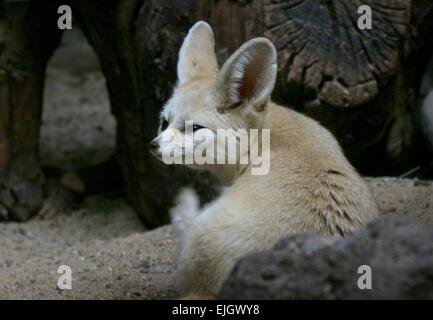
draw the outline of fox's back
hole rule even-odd
[[[271,144],[270,171],[268,175],[258,176],[251,175],[248,170],[235,182],[231,189],[234,199],[246,206],[250,206],[250,217],[255,216],[265,224],[270,223],[275,223],[275,228],[281,228],[281,233],[292,232],[318,232],[326,234],[349,235],[370,220],[377,216],[377,207],[368,187],[346,159],[338,143],[331,133],[315,121],[296,112],[271,103],[270,108],[264,122],[264,128],[270,128]]]

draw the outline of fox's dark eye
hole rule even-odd
[[[168,125],[168,121],[165,119],[164,118],[161,122],[161,131],[163,131],[167,129]]]
[[[193,130],[194,132],[201,129],[204,129],[204,127],[200,125],[195,125],[197,124],[193,125]]]

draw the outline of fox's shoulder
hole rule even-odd
[[[302,149],[308,146],[315,146],[315,148],[324,149],[341,152],[339,145],[337,141],[330,131],[315,120],[300,113],[288,107],[278,105],[271,102],[269,105],[269,109],[264,122],[264,128],[270,128],[273,144],[281,144],[285,146],[290,143],[293,147],[302,145]]]
[[[305,128],[307,127],[307,129],[321,127],[321,125],[315,120],[300,113],[296,111],[290,107],[282,106],[272,102],[270,102],[268,112],[266,116],[264,126],[273,129],[287,128],[293,130]]]
[[[268,110],[264,120],[263,127],[265,129],[269,129],[271,136],[271,146],[274,151],[280,147],[285,148],[289,145],[293,146],[299,141],[298,137],[305,135],[307,133],[309,125],[304,124],[305,120],[301,114],[287,107],[281,106],[274,103],[270,102],[268,106]]]

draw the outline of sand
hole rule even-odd
[[[57,216],[50,220],[34,219],[25,223],[0,223],[0,298],[5,299],[163,299],[177,297],[173,282],[174,261],[176,241],[168,225],[152,231],[146,231],[130,206],[122,198],[114,199],[106,195],[89,197],[80,208],[68,214]],[[406,215],[433,222],[433,184],[428,182],[391,178],[368,179],[383,215]],[[56,285],[60,275],[57,272],[59,265],[70,265],[72,272],[72,290],[59,290]]]

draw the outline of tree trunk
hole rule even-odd
[[[59,42],[60,32],[57,28],[56,7],[52,1],[49,5],[37,1],[33,1],[28,4],[0,4],[0,220],[26,220],[41,207],[43,199],[42,189],[43,177],[38,162],[39,133],[41,122],[42,99],[45,67],[48,59]]]
[[[159,111],[169,96],[176,80],[175,74],[178,50],[189,28],[196,20],[206,20],[213,26],[216,38],[217,52],[220,62],[246,40],[254,36],[265,35],[276,44],[279,58],[279,73],[274,99],[317,119],[336,134],[351,161],[366,174],[389,174],[408,168],[417,161],[412,146],[420,147],[412,123],[421,73],[433,51],[425,45],[432,30],[433,6],[428,0],[385,0],[377,1],[341,0],[327,1],[305,0],[225,0],[213,1],[187,0],[183,1],[169,0],[159,1],[69,0],[74,15],[80,20],[85,34],[99,56],[107,82],[113,112],[117,120],[117,151],[127,195],[131,199],[148,226],[154,227],[168,220],[166,213],[178,188],[187,183],[198,184],[203,194],[210,195],[207,181],[186,169],[163,166],[148,153],[148,142],[156,135]],[[373,8],[373,29],[360,31],[357,25],[357,7],[367,3]]]
[[[74,18],[78,18],[86,35],[99,57],[107,82],[113,113],[117,119],[117,154],[120,164],[126,193],[148,226],[155,227],[167,221],[167,211],[180,186],[191,184],[198,189],[204,202],[215,196],[215,182],[207,175],[176,167],[167,167],[153,158],[148,151],[148,142],[155,136],[160,108],[169,97],[176,80],[175,74],[178,50],[190,26],[197,20],[206,20],[214,27],[219,61],[223,62],[238,46],[251,37],[263,35],[274,41],[278,51],[279,72],[274,99],[311,116],[321,122],[336,134],[351,161],[366,175],[395,174],[418,164],[422,164],[428,160],[414,122],[421,76],[432,53],[429,38],[433,29],[433,4],[427,0],[341,0],[326,1],[304,0],[221,0],[217,1],[191,0],[181,1],[133,0],[129,1],[111,0],[71,0],[63,2],[72,6]],[[37,160],[44,74],[47,61],[59,42],[60,32],[56,26],[58,1],[43,2],[34,0],[23,10],[15,11],[4,5],[0,6],[0,104],[0,218],[25,220],[41,206],[43,177]],[[369,4],[373,10],[373,29],[360,31],[356,24],[358,6]]]

